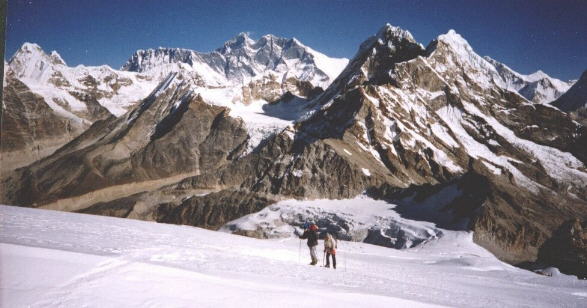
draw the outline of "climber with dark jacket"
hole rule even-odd
[[[304,226],[305,232],[298,238],[303,239],[307,239],[307,244],[309,248],[312,261],[311,261],[310,265],[315,265],[318,263],[318,259],[316,255],[316,247],[318,244],[318,237],[317,233],[318,227],[314,224],[305,223]]]

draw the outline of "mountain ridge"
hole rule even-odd
[[[487,56],[483,57],[495,66],[505,83],[506,87],[515,90],[527,99],[536,103],[550,103],[565,93],[574,83],[573,81],[566,82],[549,76],[541,70],[539,70],[531,74],[524,75],[515,71],[504,64]]]
[[[60,122],[51,125],[61,127],[72,127],[68,131],[62,130],[50,140],[44,140],[41,134],[34,134],[34,119],[37,115],[33,113],[23,116],[9,110],[5,114],[13,120],[8,121],[5,130],[12,130],[11,126],[15,126],[15,136],[21,132],[19,138],[3,139],[9,142],[2,149],[4,171],[9,166],[19,167],[33,161],[26,155],[19,155],[18,150],[25,148],[35,149],[38,145],[45,144],[53,150],[40,152],[35,150],[35,159],[42,158],[81,133],[96,121],[107,118],[111,114],[117,117],[122,116],[150,94],[162,80],[174,73],[180,73],[179,78],[188,80],[195,87],[210,94],[205,99],[210,102],[223,106],[250,105],[254,106],[240,108],[251,114],[261,109],[261,105],[275,100],[287,92],[305,96],[311,94],[313,88],[328,85],[330,77],[318,67],[331,74],[346,63],[344,59],[338,60],[329,58],[303,45],[295,39],[285,39],[267,35],[261,39],[279,40],[282,45],[288,43],[295,44],[299,54],[294,53],[290,58],[305,55],[312,61],[298,62],[295,66],[299,73],[293,74],[286,65],[282,65],[279,72],[267,65],[267,69],[252,71],[246,83],[234,83],[221,76],[217,78],[203,78],[213,71],[206,63],[197,65],[205,69],[201,71],[190,70],[185,63],[175,67],[169,64],[161,64],[154,68],[152,72],[132,72],[115,70],[106,65],[69,67],[56,51],[47,54],[39,45],[32,43],[25,43],[6,64],[4,84],[5,88],[17,83],[26,86],[26,92],[42,98],[34,103],[28,94],[19,96],[24,99],[23,104],[42,104],[44,109],[55,115],[49,118],[54,122]],[[201,58],[203,54],[184,49],[166,49],[175,51],[187,57]],[[273,125],[261,124],[267,127],[260,129],[259,135],[267,134],[274,130]],[[8,95],[8,99],[17,100],[19,95]],[[236,65],[235,70],[245,71],[248,67],[240,68]],[[18,86],[20,90],[9,93],[21,93],[24,88]],[[5,102],[5,106],[16,106],[11,102]],[[248,62],[255,68],[254,62],[263,57]],[[217,53],[215,57],[223,57]],[[233,52],[239,52],[237,47]]]
[[[304,45],[295,38],[287,39],[268,34],[263,36],[256,41],[252,39],[244,32],[227,41],[223,46],[211,52],[206,53],[184,48],[170,48],[160,47],[156,49],[137,50],[121,68],[123,70],[143,72],[155,69],[164,64],[188,65],[184,68],[216,75],[208,84],[216,82],[225,83],[244,83],[268,70],[277,72],[284,71],[293,72],[298,79],[308,81],[319,86],[324,86],[326,81],[334,79],[336,75],[329,66],[345,66],[348,60],[343,58],[339,59],[330,58]],[[303,72],[295,71],[301,66],[297,63],[287,63],[287,60],[299,59],[303,64],[313,66],[317,71],[304,75],[305,67]],[[324,66],[318,68],[316,57],[321,60],[330,59],[323,62]]]

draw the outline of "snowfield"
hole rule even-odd
[[[486,251],[473,243],[471,233],[443,230],[444,237],[410,249],[398,250],[360,243],[339,242],[337,270],[306,265],[309,260],[306,244],[294,238],[261,240],[191,227],[18,207],[0,206],[0,307],[297,307],[431,307],[435,306],[468,307],[501,307],[512,306],[543,307],[585,307],[587,303],[587,282],[566,275],[542,276],[502,263]]]

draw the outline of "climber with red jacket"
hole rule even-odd
[[[318,244],[318,237],[317,232],[318,228],[315,224],[305,223],[303,227],[305,229],[304,233],[298,238],[303,239],[307,239],[307,244],[309,248],[312,261],[311,261],[310,265],[315,265],[318,263],[318,259],[316,253],[316,247]]]

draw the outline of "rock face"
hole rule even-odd
[[[587,278],[587,222],[584,220],[575,219],[564,222],[554,233],[553,236],[546,241],[541,248],[539,254],[539,260],[544,263],[553,265],[559,268],[562,272],[574,274],[583,279]]]
[[[569,90],[551,104],[566,112],[570,113],[573,118],[587,127],[587,71],[584,71],[580,78]]]
[[[207,195],[196,197],[192,197],[185,200],[179,206],[175,203],[163,203],[158,206],[155,213],[155,220],[159,222],[191,225],[214,229],[217,229],[232,220],[243,216],[249,213],[256,212],[261,210],[275,201],[254,194],[240,191],[230,191],[226,190],[224,191],[211,193]]]
[[[43,98],[32,91],[9,71],[5,76],[3,92],[4,102],[3,106],[0,143],[0,150],[1,154],[0,162],[3,174],[15,168],[20,167],[45,156],[83,132],[89,126],[89,122],[85,121],[56,112],[47,104]],[[99,104],[93,114],[97,116],[105,116],[104,111]]]
[[[122,117],[98,121],[82,135],[50,156],[22,169],[5,181],[2,203],[71,210],[216,228],[238,217],[255,212],[275,201],[286,199],[350,199],[364,193],[396,205],[397,212],[407,218],[432,221],[445,228],[474,230],[474,240],[504,260],[513,263],[535,261],[543,244],[563,222],[572,217],[587,218],[587,131],[565,113],[551,106],[533,103],[506,86],[495,64],[477,55],[465,39],[452,30],[423,47],[406,30],[387,25],[366,41],[341,73],[323,92],[306,85],[322,75],[315,69],[307,80],[298,75],[291,82],[283,78],[291,68],[278,61],[291,52],[307,60],[294,41],[279,43],[266,38],[255,42],[242,35],[207,56],[211,59],[226,54],[228,68],[210,73],[207,78],[226,78],[239,81],[261,67],[275,67],[273,73],[260,75],[248,81],[249,104],[234,105],[231,100],[243,93],[242,89],[205,87],[195,82],[201,68],[194,61],[205,55],[180,50],[140,51],[125,68],[130,70],[159,71],[154,63],[165,62],[174,68],[152,93],[137,106]],[[267,59],[266,66],[250,65],[249,59]],[[260,96],[264,100],[279,98],[275,103],[256,104]],[[280,47],[280,59],[270,52]],[[372,242],[385,243],[384,237],[378,236]],[[243,55],[235,46],[247,46]],[[184,66],[186,71],[173,71]]]
[[[226,108],[205,104],[200,97],[194,94],[185,82],[176,79],[177,75],[172,74],[148,97],[135,109],[123,117],[110,119],[97,123],[77,139],[63,147],[53,155],[17,172],[14,177],[18,183],[27,182],[26,186],[17,186],[14,191],[9,187],[5,190],[13,204],[32,205],[41,201],[46,203],[110,186],[153,179],[165,178],[180,173],[198,172],[217,168],[243,152],[247,134],[242,121],[228,116]]]

